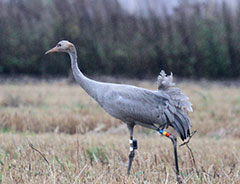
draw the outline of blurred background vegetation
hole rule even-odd
[[[214,3],[214,1],[196,2],[184,0],[180,1],[170,12],[166,10],[164,4],[155,11],[146,2],[144,15],[127,11],[117,0],[33,0],[0,0],[0,75],[17,75],[21,74],[34,75],[42,77],[49,76],[69,76],[70,62],[65,54],[45,56],[44,52],[54,46],[59,40],[66,39],[74,43],[77,47],[80,66],[83,72],[89,75],[117,75],[140,78],[156,76],[161,69],[171,72],[180,77],[205,78],[235,78],[240,76],[240,2],[235,5],[235,11],[226,3]]]

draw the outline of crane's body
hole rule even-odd
[[[137,147],[132,144],[137,142],[133,138],[133,129],[135,125],[139,125],[159,131],[170,126],[172,126],[183,140],[189,136],[190,132],[190,122],[186,111],[192,111],[191,104],[188,99],[178,88],[174,88],[174,83],[172,83],[172,75],[168,76],[162,71],[158,77],[158,90],[151,90],[129,85],[108,83],[100,82],[92,80],[84,76],[80,70],[77,63],[77,53],[74,45],[67,41],[60,41],[57,46],[45,53],[58,52],[66,52],[70,55],[72,68],[74,77],[83,89],[94,99],[95,99],[104,110],[114,117],[119,119],[126,123],[130,132],[130,145],[131,143],[129,159],[128,174],[129,174],[134,156],[134,151]],[[179,175],[177,157],[176,139],[174,135],[167,134],[172,141],[174,146],[174,151],[177,175]]]
[[[167,107],[171,102],[168,95],[164,92],[160,91],[154,91],[136,87],[123,85],[116,85],[112,86],[107,90],[102,103],[101,102],[102,106],[108,113],[124,122],[132,123],[155,127],[155,125],[161,128],[164,128],[172,124],[167,118],[165,114],[166,110],[170,114],[168,107]],[[173,114],[170,115],[173,116]]]
[[[174,99],[171,94],[164,90],[151,90],[133,86],[129,85],[108,83],[98,82],[88,79],[92,86],[97,86],[91,89],[91,91],[87,90],[85,91],[94,99],[95,99],[104,110],[114,117],[119,119],[128,124],[134,124],[139,125],[156,130],[160,128],[165,128],[172,125],[175,129],[183,140],[189,135],[190,122],[184,108],[188,107],[191,112],[190,104],[187,104],[188,106],[181,105],[182,98],[178,99]],[[175,90],[180,91],[176,87]],[[181,106],[177,106],[178,103]]]

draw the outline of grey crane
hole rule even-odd
[[[63,40],[58,43],[57,46],[51,49],[44,54],[55,52],[65,52],[69,54],[71,61],[71,65],[74,77],[78,84],[107,112],[114,117],[121,120],[126,123],[130,133],[130,150],[127,174],[130,173],[132,162],[134,158],[134,150],[137,149],[137,140],[133,140],[133,130],[135,125],[138,125],[155,130],[169,138],[170,138],[173,144],[177,179],[179,181],[179,173],[177,153],[177,138],[173,135],[163,130],[169,126],[174,128],[183,141],[185,139],[190,136],[190,121],[186,111],[192,112],[192,108],[188,98],[177,88],[173,87],[175,83],[172,83],[172,74],[168,77],[163,70],[158,77],[158,90],[151,90],[128,85],[109,83],[100,82],[92,80],[83,75],[78,66],[77,59],[77,52],[75,46],[68,41]]]

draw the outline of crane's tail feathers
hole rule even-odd
[[[190,134],[190,121],[187,115],[184,111],[181,111],[177,110],[177,112],[174,116],[175,119],[173,123],[171,124],[173,125],[175,129],[178,133],[182,140],[186,139]],[[181,128],[178,127],[182,126],[181,127]]]
[[[166,117],[173,127],[177,132],[181,138],[183,140],[187,138],[190,134],[190,121],[186,111],[192,112],[193,111],[191,102],[190,102],[188,97],[184,94],[183,94],[179,88],[174,87],[175,85],[173,82],[173,76],[172,72],[168,77],[166,74],[162,69],[158,77],[158,90],[163,92],[168,96],[167,107],[164,112]]]
[[[192,112],[193,111],[191,102],[190,102],[188,97],[184,94],[183,94],[179,88],[174,87],[175,85],[176,84],[172,82],[173,80],[173,76],[172,72],[169,76],[165,75],[167,74],[162,70],[159,75],[158,78],[158,90],[161,90],[166,92],[170,97],[171,101],[175,107],[177,107],[183,110],[188,110],[186,111]]]
[[[171,124],[171,125],[176,131],[178,133],[182,140],[186,139],[190,134],[190,125],[191,127],[190,121],[185,111],[179,110],[181,109],[176,109],[174,113],[170,113],[170,112],[167,108],[164,113],[166,118]]]
[[[166,74],[164,70],[162,70],[159,75],[157,79],[158,85],[158,89],[161,90],[165,90],[173,86],[175,86],[175,83],[172,82],[173,78],[173,74],[171,73],[168,77]]]

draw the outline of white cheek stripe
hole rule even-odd
[[[133,142],[133,140],[130,139],[129,142],[131,145]]]

